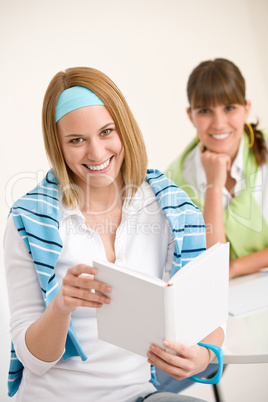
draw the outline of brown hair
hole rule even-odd
[[[229,60],[221,58],[202,62],[193,70],[188,79],[187,90],[188,100],[191,108],[196,108],[214,106],[217,104],[223,104],[228,105],[235,104],[246,105],[246,89],[245,80],[238,67]],[[267,150],[265,140],[262,131],[257,128],[258,122],[256,124],[251,123],[254,135],[252,150],[258,165],[261,166],[267,161]],[[250,132],[246,124],[245,125],[244,130],[249,138],[249,143],[253,142],[252,141]]]
[[[113,81],[103,73],[98,70],[87,67],[74,67],[58,73],[54,76],[49,84],[44,97],[42,113],[42,123],[44,143],[47,154],[57,179],[63,190],[63,203],[70,207],[74,206],[78,200],[78,193],[75,189],[73,176],[64,159],[58,137],[55,119],[55,111],[58,98],[61,92],[74,86],[82,86],[91,90],[102,100],[112,117],[114,121],[124,148],[124,160],[121,168],[125,186],[127,192],[126,195],[132,197],[145,178],[147,166],[147,155],[143,138],[137,123],[123,95]]]

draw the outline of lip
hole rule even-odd
[[[87,170],[90,174],[95,175],[99,175],[105,173],[106,173],[110,170],[113,160],[114,156],[112,156],[105,161],[105,162],[98,164],[83,164],[83,165]],[[104,164],[110,160],[108,166],[101,170],[92,170],[87,166],[92,166],[96,167],[100,166]]]

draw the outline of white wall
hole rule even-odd
[[[28,0],[0,1],[0,46],[1,68],[0,82],[1,94],[0,98],[2,151],[0,163],[2,196],[0,201],[1,225],[0,231],[1,243],[7,214],[12,201],[34,186],[37,180],[48,168],[42,142],[40,115],[43,95],[50,80],[55,73],[67,67],[83,65],[100,69],[112,78],[124,94],[144,134],[149,156],[149,166],[165,169],[195,134],[186,116],[186,83],[189,73],[200,61],[217,57],[229,58],[240,67],[247,81],[248,97],[253,102],[252,119],[259,118],[262,126],[268,128],[268,76],[267,39],[268,35],[267,20],[268,2],[264,0],[201,0],[48,0],[44,1]],[[0,342],[2,362],[0,369],[0,401],[6,401],[5,388],[9,344],[8,331],[8,312],[3,270],[1,257],[0,284],[0,321]]]

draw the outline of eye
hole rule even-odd
[[[84,140],[81,138],[73,138],[75,139],[71,139],[70,142],[72,144],[78,144],[82,142]]]
[[[105,137],[109,135],[114,130],[112,128],[108,128],[104,130],[99,134],[104,137]]]
[[[235,109],[235,106],[233,105],[229,105],[225,107],[225,109],[227,112],[231,111]]]
[[[210,113],[211,110],[207,108],[201,108],[203,109],[199,109],[198,112],[200,114],[206,114]]]

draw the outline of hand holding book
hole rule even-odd
[[[146,357],[151,344],[161,348],[164,340],[177,343],[176,349],[180,343],[186,349],[188,358],[182,362],[188,366],[193,351],[200,351],[200,347],[195,345],[200,341],[211,342],[208,336],[227,320],[228,312],[229,262],[229,244],[222,244],[218,243],[194,259],[177,272],[167,283],[159,278],[153,277],[103,261],[93,261],[93,266],[99,269],[95,279],[108,284],[113,288],[110,305],[103,305],[97,312],[98,338]],[[173,361],[179,357],[163,350],[160,354]],[[161,367],[171,364],[162,358]],[[194,370],[193,374],[199,372]]]
[[[174,342],[164,341],[163,346],[168,350],[164,350],[156,345],[151,345],[147,354],[148,362],[154,366],[156,366],[174,378],[180,380],[187,378],[197,382],[211,384],[216,384],[220,381],[223,369],[223,361],[222,350],[219,346],[201,342],[191,347],[187,347],[184,345]],[[212,378],[206,379],[201,378],[196,375],[206,369],[211,360],[210,348],[215,353],[218,360],[218,371]]]

